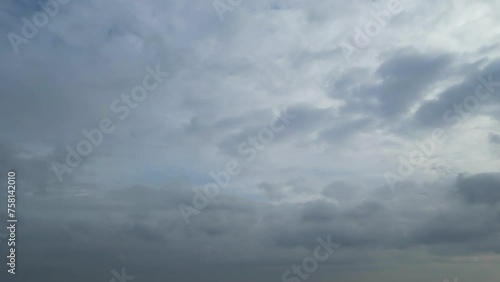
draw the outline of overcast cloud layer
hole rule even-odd
[[[441,281],[458,277],[460,281],[497,282],[500,275],[500,53],[500,2],[487,0],[395,1],[370,0],[336,1],[269,0],[217,1],[110,0],[60,1],[57,10],[33,31],[23,27],[37,13],[46,13],[37,0],[0,1],[0,88],[0,172],[6,184],[7,170],[17,170],[18,254],[16,276],[8,275],[2,262],[0,281],[49,282],[112,281],[114,269],[135,276],[134,281],[205,281],[210,282],[283,281],[282,274],[312,255],[321,236],[341,246],[309,276],[308,281],[378,282],[387,281]],[[146,89],[139,101],[125,100],[139,88]],[[2,221],[6,216],[6,192],[0,195]],[[224,185],[217,185],[211,175],[229,175],[232,179],[218,178]],[[8,247],[3,239],[0,250],[4,263]],[[99,129],[94,145],[86,135]],[[204,196],[208,184],[219,193]]]

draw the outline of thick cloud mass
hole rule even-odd
[[[476,204],[485,203],[494,205],[500,201],[500,174],[488,174],[479,174],[472,176],[468,177],[460,176],[457,181],[456,185],[459,193],[463,196],[466,201],[472,204]]]
[[[498,282],[500,254],[500,100],[499,1],[446,0],[442,1],[401,1],[401,12],[389,13],[390,1],[307,1],[289,0],[224,1],[97,0],[69,1],[51,10],[46,22],[32,30],[24,25],[57,1],[1,1],[0,6],[0,28],[4,36],[0,43],[0,173],[7,184],[7,171],[17,171],[17,275],[7,274],[5,262],[0,270],[0,281],[111,281],[122,268],[137,281],[281,281],[283,273],[312,255],[320,238],[328,238],[341,246],[311,274],[308,281],[441,281],[458,277],[460,281]],[[0,255],[7,261],[6,230],[0,230]],[[6,185],[0,197],[2,221],[7,218],[7,196]]]

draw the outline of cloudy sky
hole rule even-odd
[[[500,275],[500,48],[500,2],[484,0],[403,1],[375,0],[244,0],[170,1],[158,0],[4,1],[0,3],[0,137],[0,168],[4,190],[0,193],[2,226],[7,215],[7,170],[17,171],[17,263],[15,276],[6,272],[7,243],[0,235],[1,280],[26,282],[107,281],[192,281],[223,282],[268,281],[313,282],[453,281],[497,282]],[[322,262],[314,257],[320,239],[340,245]]]

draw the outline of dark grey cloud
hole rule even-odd
[[[274,200],[279,200],[286,196],[286,191],[280,187],[267,182],[263,182],[258,184],[258,189],[262,190],[269,199]]]
[[[493,61],[483,68],[479,69],[472,67],[468,68],[469,73],[464,77],[462,81],[451,86],[438,95],[437,99],[425,102],[419,108],[415,114],[415,119],[422,125],[430,127],[436,127],[456,125],[461,125],[463,121],[481,113],[488,115],[491,114],[491,108],[498,107],[499,98],[498,91],[492,86],[491,90],[481,82],[480,77],[486,80],[491,75],[493,83],[498,80],[500,69],[500,61]]]
[[[323,188],[321,194],[328,198],[330,198],[340,200],[351,200],[355,199],[356,195],[356,190],[359,190],[354,185],[341,181],[335,181],[328,185]]]
[[[313,221],[322,222],[332,220],[335,216],[336,210],[335,205],[324,200],[319,200],[321,201],[312,202],[305,204],[302,219],[305,221]]]
[[[498,214],[487,210],[469,210],[466,212],[456,210],[441,213],[435,216],[427,222],[421,228],[416,230],[414,240],[418,243],[427,245],[440,244],[463,244],[481,240],[492,234],[497,234],[500,229],[500,222],[498,218]]]
[[[489,133],[488,138],[489,142],[493,144],[500,144],[500,135],[495,134],[493,133]]]
[[[350,252],[358,252],[372,246],[382,246],[386,249],[409,249],[422,245],[435,246],[437,253],[444,252],[442,244],[448,244],[448,252],[470,254],[480,250],[472,247],[499,232],[498,210],[489,205],[475,208],[468,208],[460,201],[452,202],[447,209],[431,213],[425,212],[426,206],[433,206],[427,199],[408,195],[395,202],[394,196],[377,200],[363,201],[355,198],[356,203],[347,205],[334,203],[327,200],[312,200],[298,206],[286,203],[273,205],[224,194],[189,225],[185,225],[175,205],[176,197],[187,198],[177,184],[162,188],[134,187],[111,191],[107,193],[61,199],[44,199],[36,197],[22,197],[21,200],[26,207],[21,233],[25,246],[19,256],[25,256],[24,265],[33,271],[22,273],[21,277],[34,277],[32,273],[58,279],[76,271],[78,265],[85,265],[84,269],[105,266],[111,268],[127,264],[136,276],[147,277],[152,273],[163,273],[154,262],[159,261],[177,269],[184,269],[195,264],[201,269],[210,268],[213,262],[233,268],[248,267],[262,274],[259,264],[281,265],[285,267],[295,259],[300,259],[302,253],[314,247],[316,237],[329,233],[334,241],[341,244],[346,250],[333,260],[337,264],[357,264],[361,259],[353,259]],[[461,194],[463,182],[474,181],[474,186],[488,190],[488,176],[475,175],[465,179],[458,178],[457,184],[446,189],[449,193],[434,200],[438,202],[448,199],[456,189]],[[59,276],[47,274],[62,265],[74,270]],[[88,272],[76,281],[99,277],[104,271]],[[179,270],[173,273],[165,272],[173,277],[194,277]],[[74,261],[74,265],[63,264],[69,260]],[[45,253],[44,248],[50,248],[51,252]],[[490,245],[494,249],[498,249],[498,245]],[[333,183],[336,188],[340,183]]]
[[[331,97],[345,97],[348,102],[343,111],[354,111],[364,113],[370,113],[376,117],[386,119],[390,119],[397,118],[406,113],[413,104],[423,97],[432,87],[436,82],[443,78],[445,72],[450,66],[453,61],[453,56],[449,54],[424,54],[412,49],[403,49],[395,52],[387,57],[374,73],[370,73],[362,70],[355,70],[346,74],[334,83],[335,87]],[[342,92],[349,91],[349,96]],[[373,80],[377,81],[376,83],[370,82]]]
[[[458,192],[464,199],[467,202],[473,204],[497,204],[500,200],[500,174],[496,173],[486,173],[470,176],[462,175],[458,177],[456,184]]]

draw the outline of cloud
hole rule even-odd
[[[492,133],[489,133],[488,138],[490,143],[495,144],[500,144],[500,136],[496,134]]]
[[[221,23],[211,1],[70,1],[15,54],[6,36],[0,43],[0,174],[14,168],[18,174],[19,248],[19,281],[110,281],[112,269],[123,269],[141,281],[276,281],[284,271],[312,254],[318,237],[330,237],[343,246],[311,276],[310,281],[390,281],[403,277],[411,282],[421,281],[422,275],[415,274],[414,265],[427,274],[427,280],[441,281],[452,270],[462,280],[491,282],[497,280],[499,178],[498,157],[490,152],[498,141],[500,108],[497,90],[465,119],[453,107],[466,102],[480,84],[479,75],[496,82],[499,78],[500,54],[497,49],[499,3],[482,1],[402,2],[404,10],[348,64],[339,45],[385,6],[385,1],[244,1],[225,15]],[[66,163],[67,146],[73,147],[85,137],[81,131],[97,128],[101,119],[112,118],[117,128],[61,183],[51,167],[54,162]],[[192,203],[197,191],[212,180],[210,172],[221,171],[232,158],[241,162],[242,171],[186,226],[178,207],[180,203]],[[110,105],[143,81],[146,66],[158,66],[170,76],[124,119],[118,120]],[[401,156],[406,159],[441,126],[447,136],[433,151],[428,163],[419,166],[393,191],[386,185],[383,172],[397,170]],[[295,117],[250,163],[238,151],[238,145],[259,133],[275,116],[273,109],[284,109]],[[1,31],[22,33],[23,19],[41,10],[37,1],[0,2]],[[436,160],[442,160],[447,170],[432,168]],[[479,265],[471,263],[475,258],[492,262]],[[0,201],[6,202],[6,193],[0,193]],[[442,117],[450,109],[448,121]],[[435,268],[436,263],[450,268]]]
[[[481,174],[471,176],[467,176],[461,175],[457,180],[456,186],[460,195],[462,195],[465,201],[472,204],[497,204],[500,200],[500,175],[497,173]]]

